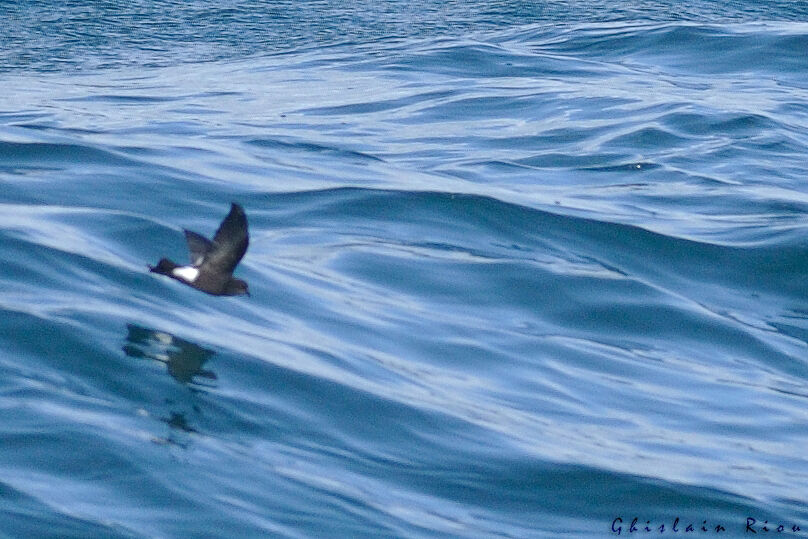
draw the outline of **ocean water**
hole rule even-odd
[[[30,2],[0,3],[0,489],[0,537],[808,537],[808,8],[804,2],[705,1],[470,2],[209,2]],[[211,236],[234,200],[246,207],[251,245],[236,274],[250,283],[251,297],[211,297],[146,270],[161,257],[186,260],[183,227]]]

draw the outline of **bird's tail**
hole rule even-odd
[[[158,263],[156,266],[149,266],[150,271],[156,273],[166,275],[172,275],[172,270],[180,266],[169,259],[163,258]]]

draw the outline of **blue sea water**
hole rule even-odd
[[[808,8],[804,2],[706,1],[676,2],[332,1],[0,2],[0,497],[0,537],[808,537]],[[183,227],[211,236],[234,200],[244,205],[250,222],[251,245],[236,275],[249,281],[252,297],[214,298],[146,270],[162,256],[185,261]]]

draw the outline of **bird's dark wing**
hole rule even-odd
[[[198,234],[189,230],[184,230],[189,252],[191,264],[198,267],[203,261],[205,257],[213,247],[213,242]]]
[[[247,219],[242,207],[237,204],[233,203],[230,211],[221,224],[214,237],[211,248],[204,257],[203,266],[208,270],[215,273],[231,274],[245,253],[249,244]]]

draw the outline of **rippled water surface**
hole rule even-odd
[[[6,537],[459,537],[754,536],[808,536],[808,33],[808,11],[802,2],[453,2],[236,2],[3,3],[0,59],[0,535]],[[212,236],[233,200],[244,206],[250,223],[251,245],[235,275],[250,282],[251,297],[211,297],[146,270],[161,257],[187,260],[183,228]]]

